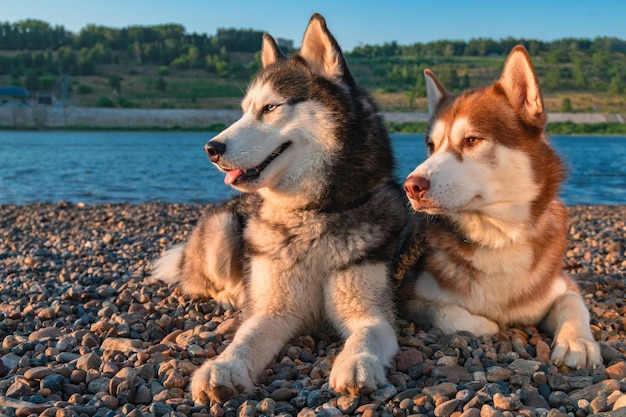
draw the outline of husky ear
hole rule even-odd
[[[444,97],[451,95],[451,94],[441,83],[435,75],[429,68],[424,70],[427,97],[428,103],[429,115],[433,115],[438,105]]]
[[[507,98],[513,107],[522,117],[525,121],[534,125],[542,126],[545,122],[545,115],[543,107],[542,97],[535,72],[529,55],[523,46],[519,45],[512,50],[507,59],[499,83],[503,89]]]
[[[322,76],[335,81],[341,80],[343,76],[348,74],[347,65],[337,42],[327,28],[324,18],[316,12],[311,18],[304,35],[300,52],[301,55],[315,73]]]
[[[266,33],[263,35],[263,39],[261,53],[261,58],[263,69],[270,65],[276,62],[285,58],[273,37]]]

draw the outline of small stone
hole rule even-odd
[[[152,394],[150,388],[146,385],[142,385],[137,388],[136,394],[135,392],[134,402],[137,404],[150,404],[152,401]]]
[[[289,401],[294,395],[292,389],[282,387],[284,388],[279,388],[273,391],[270,395],[271,398],[275,401]]]
[[[34,404],[30,405],[17,407],[15,410],[15,415],[18,417],[27,417],[35,415],[40,415],[46,410],[50,408],[50,405],[42,404],[40,405]]]
[[[184,388],[187,384],[187,380],[183,376],[178,370],[173,370],[169,372],[163,384],[166,388]]]
[[[435,406],[434,412],[435,417],[446,417],[451,415],[456,409],[459,404],[459,399],[452,399],[442,403],[436,407]]]
[[[51,340],[58,339],[61,334],[60,329],[56,327],[52,326],[53,327],[47,327],[31,333],[28,338],[29,341],[36,341],[41,342]]]
[[[533,391],[529,390],[522,390],[520,394],[520,398],[524,405],[535,409],[540,408],[549,409],[549,405],[546,399],[541,395]]]
[[[363,412],[361,416],[364,417],[378,417],[378,413],[376,410],[369,408],[364,411]]]
[[[498,366],[493,366],[487,369],[487,379],[489,382],[506,381],[512,376],[513,372],[512,370]]]
[[[522,405],[522,404],[519,398],[511,396],[506,396],[499,393],[496,393],[493,398],[493,405],[495,409],[503,411],[515,411],[519,409]]]
[[[548,402],[550,406],[554,408],[565,407],[573,406],[576,402],[569,396],[565,392],[559,391],[553,391],[548,398]]]
[[[412,409],[415,403],[414,402],[412,398],[406,398],[400,402],[398,406],[399,406],[400,409],[404,410],[408,410]]]
[[[480,411],[480,417],[505,417],[504,413],[500,411],[495,409],[486,403],[485,405],[483,405]]]
[[[41,319],[42,320],[50,320],[56,318],[56,314],[53,308],[52,307],[48,307],[40,310],[37,314],[37,318]]]
[[[619,409],[625,408],[624,412],[625,410],[626,412],[626,395],[621,395],[615,402],[613,405],[612,410],[615,411]]]
[[[541,365],[541,363],[537,361],[526,360],[522,359],[516,359],[507,367],[515,373],[523,375],[532,376],[534,372],[538,370]]]
[[[588,400],[584,399],[579,400],[579,402],[583,401],[587,401],[589,403],[589,407],[590,407],[594,414],[606,411],[608,410],[607,398],[606,394],[602,393],[600,394],[602,395],[597,395],[594,399],[589,402]]]
[[[481,414],[479,409],[477,408],[469,408],[465,410],[457,417],[480,417]]]
[[[155,416],[160,417],[166,415],[168,415],[174,411],[170,406],[165,403],[161,402],[154,402],[149,406],[148,411],[155,414]]]
[[[119,351],[123,353],[127,353],[138,352],[142,346],[142,342],[136,339],[122,338],[114,338],[108,338],[103,341],[101,345],[101,350],[108,350]]]
[[[110,378],[106,377],[98,377],[91,381],[90,381],[87,387],[87,392],[94,394],[100,392],[104,392],[109,393]]]
[[[423,358],[421,352],[415,349],[410,349],[399,353],[396,357],[396,367],[397,371],[406,373],[410,368],[423,362]]]
[[[270,398],[264,398],[264,399],[258,402],[256,406],[256,411],[262,415],[274,415],[276,404],[274,400]]]
[[[360,396],[342,396],[337,399],[337,408],[345,414],[352,414],[355,409],[359,406],[360,400]]]
[[[544,341],[543,340],[539,340],[536,345],[536,360],[542,363],[546,363],[550,360],[551,354],[551,349],[549,345]]]
[[[235,332],[241,323],[236,317],[232,317],[225,320],[220,324],[219,324],[215,330],[215,333],[221,335],[227,334],[231,334]]]
[[[449,381],[454,383],[458,383],[462,381],[472,381],[472,377],[465,367],[456,364],[451,366],[437,366],[432,370],[431,374],[434,379],[445,379]]]
[[[314,408],[326,402],[332,398],[333,394],[329,391],[318,389],[319,390],[314,390],[309,393],[306,400],[306,405],[311,408]]]
[[[48,389],[53,392],[61,391],[64,383],[65,379],[62,375],[56,374],[52,374],[43,378],[40,383],[40,389]]]
[[[374,401],[380,402],[381,403],[386,401],[392,397],[397,394],[397,389],[394,385],[390,384],[385,384],[375,391],[370,394],[370,398]]]
[[[455,396],[457,391],[457,385],[451,382],[443,382],[443,383],[430,387],[424,387],[422,392],[430,397],[435,400],[439,398],[444,397],[451,398]]]
[[[53,372],[50,368],[43,366],[38,366],[40,367],[35,367],[28,369],[24,372],[24,377],[28,379],[35,380],[40,380],[47,376],[51,375]]]
[[[586,399],[590,401],[597,396],[599,392],[603,392],[607,394],[620,389],[620,385],[618,381],[610,379],[609,380],[605,380],[591,386],[570,393],[571,398],[576,402],[580,399]]]
[[[85,355],[83,355],[77,360],[76,365],[77,369],[84,370],[82,371],[87,371],[91,369],[99,370],[102,363],[100,356],[93,352],[92,352]]]
[[[33,390],[27,382],[22,379],[17,379],[12,383],[6,391],[6,396],[16,398],[33,395]]]
[[[606,368],[606,372],[610,379],[619,380],[626,378],[626,362],[622,361],[620,361]]]

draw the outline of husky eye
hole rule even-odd
[[[466,138],[465,139],[465,146],[470,147],[476,146],[476,145],[482,141],[482,139],[475,137],[468,137]]]
[[[275,109],[279,107],[279,105],[275,104],[268,104],[264,106],[262,110],[262,113],[266,113],[274,111]]]

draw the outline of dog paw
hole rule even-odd
[[[367,394],[377,389],[377,385],[383,385],[386,381],[385,370],[380,361],[376,356],[369,353],[361,353],[354,355],[344,355],[340,354],[334,364],[330,376],[330,385],[333,390],[339,394],[350,395]]]
[[[206,362],[192,375],[190,387],[193,399],[197,402],[203,404],[209,404],[210,400],[222,403],[240,394],[250,391],[254,385],[249,375],[247,367],[243,361],[236,359],[223,361],[218,359]]]
[[[452,334],[461,331],[466,331],[478,336],[482,336],[493,335],[501,329],[497,323],[486,317],[479,315],[472,314],[468,311],[461,307],[448,305],[444,305],[439,308],[434,310],[432,320],[433,327],[438,328],[446,334]]]
[[[551,358],[556,365],[565,365],[569,367],[578,369],[588,367],[595,368],[603,363],[599,345],[592,339],[581,337],[564,338],[557,338],[555,341]]]

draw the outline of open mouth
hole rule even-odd
[[[256,167],[244,170],[240,169],[227,170],[225,179],[224,180],[225,184],[230,185],[244,181],[249,181],[258,178],[263,170],[274,160],[286,150],[293,142],[289,141],[284,143],[277,148],[260,164]]]

